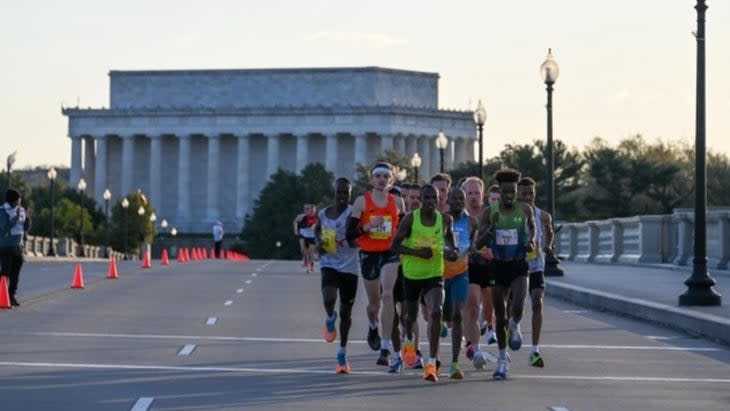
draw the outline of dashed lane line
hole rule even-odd
[[[216,324],[217,320],[217,318],[215,317],[209,317],[206,321],[206,325],[212,325]]]
[[[237,295],[238,294],[242,294],[244,291],[244,289],[242,288],[240,288],[236,290]]]
[[[131,411],[147,411],[151,405],[153,403],[154,399],[153,397],[142,397],[137,400],[137,401],[132,408]]]
[[[224,304],[224,306],[231,306],[233,303],[233,301],[231,300],[227,300]]]
[[[178,353],[179,356],[187,356],[191,355],[194,350],[196,349],[197,345],[195,344],[186,344]]]

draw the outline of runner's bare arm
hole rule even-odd
[[[360,219],[364,210],[364,198],[360,195],[354,202],[352,211],[347,223],[346,238],[350,246],[354,246],[354,241],[358,238],[365,232],[364,227],[360,227]]]
[[[467,249],[467,254],[473,254],[478,252],[474,245],[476,239],[478,223],[477,219],[473,216],[469,216],[470,241],[469,242],[470,246],[468,250]]]
[[[446,260],[451,261],[456,261],[458,258],[458,251],[456,250],[453,231],[453,220],[450,214],[443,213],[442,224],[443,224],[444,242],[445,245],[444,250],[444,256]]]
[[[293,228],[294,234],[295,236],[299,235],[298,228],[298,224],[301,220],[303,218],[304,214],[298,214],[293,221]]]
[[[527,250],[531,251],[535,249],[536,231],[536,227],[534,217],[534,213],[532,207],[526,204],[523,204],[523,208],[524,212],[527,217],[527,228],[529,233]]]
[[[478,250],[487,245],[491,243],[491,226],[490,215],[487,211],[487,208],[482,214],[480,219],[475,237],[474,247]]]
[[[554,233],[552,225],[552,217],[549,213],[542,211],[542,216],[543,230],[545,238],[544,251],[546,252],[553,249],[553,245],[554,237]]]

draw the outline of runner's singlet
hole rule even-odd
[[[299,233],[303,238],[314,239],[315,235],[314,228],[318,221],[317,215],[305,215],[298,224]]]
[[[470,227],[469,220],[469,216],[466,212],[462,212],[458,219],[454,222],[453,227],[454,241],[459,253],[459,258],[455,262],[444,261],[444,279],[448,279],[457,275],[467,272],[468,268],[468,262],[469,258],[466,252],[471,245]]]
[[[490,217],[492,221],[497,220],[493,225],[495,230],[492,239],[491,249],[495,259],[502,261],[518,261],[526,259],[526,248],[528,240],[527,225],[527,217],[524,212],[523,203],[515,201],[513,207],[514,209],[512,214],[508,216],[501,214],[499,202],[494,204],[490,207]]]
[[[350,247],[346,239],[346,225],[352,211],[351,204],[336,220],[329,219],[326,215],[327,208],[320,210],[319,215],[322,245],[326,252],[320,256],[320,263],[321,267],[328,267],[344,273],[355,274],[360,275],[360,268],[358,250]]]
[[[358,238],[358,244],[362,252],[378,252],[389,251],[392,244],[392,240],[398,227],[399,218],[395,195],[387,193],[387,203],[385,207],[381,207],[377,206],[372,198],[372,193],[369,192],[364,194],[364,210],[361,216],[359,226],[361,227],[366,224],[370,225],[374,218],[378,216],[382,216],[384,220],[382,225],[378,227],[371,226],[371,230]]]
[[[404,277],[411,280],[422,280],[442,276],[444,267],[443,250],[444,246],[442,214],[435,210],[436,217],[434,226],[423,226],[421,219],[421,209],[417,209],[412,213],[413,219],[410,236],[405,239],[403,243],[406,246],[414,249],[426,247],[431,247],[433,255],[430,259],[425,259],[410,255],[403,255],[403,260],[402,262]]]

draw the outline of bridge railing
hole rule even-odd
[[[694,253],[694,211],[690,209],[676,209],[672,215],[648,215],[573,223],[557,223],[563,228],[557,233],[556,246],[561,257],[572,261],[614,263],[644,263],[686,265],[691,264]],[[711,208],[707,214],[707,243],[708,267],[718,269],[730,269],[730,208]]]
[[[55,252],[55,256],[62,257],[78,257],[82,255],[87,258],[107,258],[106,247],[86,244],[82,246],[72,239],[63,237],[53,239],[53,248]],[[41,257],[50,257],[51,239],[47,237],[25,235],[24,252],[26,256]],[[110,249],[108,256],[120,260],[124,259],[124,254]],[[83,248],[83,254],[80,253]]]

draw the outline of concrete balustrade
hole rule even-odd
[[[650,215],[573,223],[562,223],[562,228],[557,234],[556,242],[561,256],[567,260],[584,262],[665,264],[686,265],[691,264],[694,253],[694,210],[679,209],[670,215]],[[711,208],[707,214],[707,251],[709,268],[728,269],[730,264],[730,208]]]
[[[108,254],[104,246],[99,246],[86,244],[81,246],[72,239],[62,237],[53,239],[55,255],[58,257],[79,257],[82,246],[86,258],[100,259],[107,258],[107,255],[115,259],[120,260],[124,259],[124,254],[110,249]],[[23,250],[25,255],[31,257],[49,257],[50,252],[51,238],[26,235]]]

